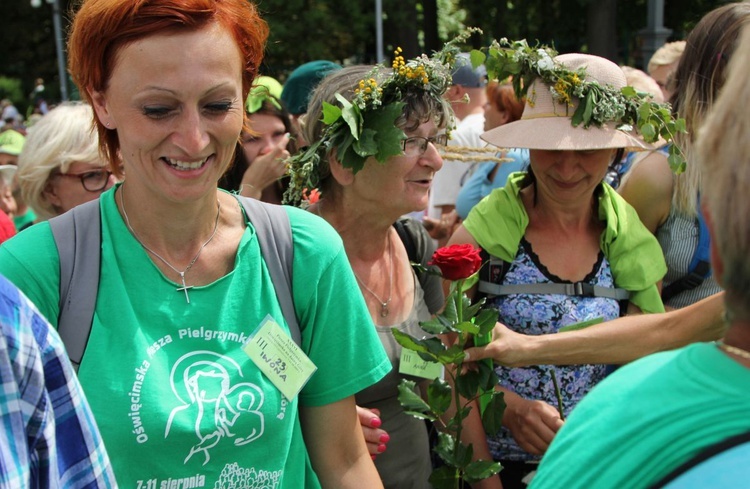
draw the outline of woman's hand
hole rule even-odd
[[[487,358],[491,359],[497,364],[508,367],[517,367],[530,365],[524,359],[524,353],[526,345],[532,342],[535,338],[514,332],[502,323],[498,322],[492,331],[492,337],[491,342],[484,346],[467,348],[464,352],[466,356],[464,362],[468,361],[472,362]]]
[[[505,393],[506,408],[503,419],[503,425],[508,428],[515,440],[523,450],[535,455],[543,455],[546,451],[563,422],[557,409],[544,401],[534,400],[527,400],[509,391],[503,389]]]
[[[386,445],[390,438],[386,431],[379,429],[382,423],[379,410],[366,408],[357,406],[357,413],[369,454],[374,461],[378,454],[383,453],[386,449]]]
[[[284,175],[286,171],[286,161],[290,155],[286,148],[290,140],[290,134],[285,134],[278,144],[272,147],[271,151],[256,157],[248,166],[241,181],[240,194],[244,196],[258,199],[265,188],[272,184]]]
[[[438,241],[439,246],[444,246],[460,224],[460,219],[456,211],[452,210],[453,211],[443,214],[439,220],[425,216],[422,222],[424,227],[432,238]]]

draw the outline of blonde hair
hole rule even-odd
[[[727,63],[731,57],[743,27],[750,22],[750,3],[746,2],[726,4],[710,12],[701,19],[687,38],[687,46],[674,73],[672,103],[674,113],[685,119],[688,133],[676,135],[675,142],[682,148],[687,160],[687,170],[675,178],[675,187],[672,199],[672,207],[678,212],[690,217],[696,216],[698,193],[701,187],[701,171],[699,158],[692,149],[695,137],[715,99],[724,83]]]
[[[737,51],[728,68],[728,78],[723,89],[700,132],[696,146],[703,171],[711,175],[704,182],[704,199],[710,214],[715,239],[712,243],[723,260],[722,284],[727,292],[727,305],[736,318],[750,319],[750,218],[750,203],[745,194],[750,186],[750,140],[747,136],[750,132],[750,112],[746,109],[750,101],[750,86],[747,82],[746,75],[750,69],[750,27],[746,27]]]
[[[93,111],[88,104],[77,102],[67,102],[58,106],[45,115],[29,129],[24,148],[19,156],[17,177],[23,199],[37,214],[40,219],[48,219],[60,213],[51,205],[43,195],[51,175],[57,172],[66,173],[73,162],[82,162],[107,166],[99,152],[98,137],[93,126]]]
[[[649,75],[641,70],[630,66],[621,66],[622,71],[626,74],[627,85],[635,88],[639,91],[648,93],[653,97],[653,101],[660,103],[665,102],[663,93],[657,82]]]
[[[686,41],[676,41],[674,42],[666,43],[654,52],[648,63],[647,70],[649,74],[652,74],[654,70],[661,66],[667,66],[672,64],[678,62],[685,49],[686,45]]]

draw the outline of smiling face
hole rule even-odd
[[[127,173],[128,186],[143,194],[144,190],[164,196],[168,200],[176,202],[193,199],[215,192],[216,182],[230,163],[243,122],[242,83],[242,62],[239,49],[230,34],[217,23],[198,30],[151,36],[128,45],[120,50],[107,89],[103,92],[91,92],[97,116],[109,129],[117,131],[124,168]]]
[[[249,116],[251,128],[255,135],[244,134],[242,146],[248,163],[252,163],[258,156],[266,154],[272,151],[272,149],[280,143],[287,131],[283,121],[274,115],[263,113],[255,113]]]
[[[390,158],[383,164],[379,163],[372,158],[367,161],[363,169],[354,176],[353,190],[359,194],[358,198],[372,203],[382,209],[392,209],[395,216],[426,209],[429,201],[429,193],[434,175],[443,166],[443,161],[436,147],[431,142],[427,147],[425,153],[420,156],[395,156]],[[405,132],[407,137],[432,137],[438,134],[438,129],[433,120],[419,124],[417,130]]]
[[[594,190],[604,179],[609,165],[617,151],[616,149],[603,149],[587,151],[564,151],[530,150],[530,164],[537,181],[536,190],[539,196],[560,204],[587,204],[593,196]]]
[[[58,174],[51,176],[42,194],[43,198],[50,203],[59,214],[66,212],[76,206],[97,198],[106,190],[112,187],[116,181],[115,176],[106,174],[106,169],[102,162],[95,163],[73,162],[68,168],[65,176]],[[90,191],[83,187],[81,176],[88,179],[90,188],[96,188],[103,184],[104,186],[97,191]]]

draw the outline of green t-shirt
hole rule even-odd
[[[302,348],[318,368],[297,398],[288,403],[242,350],[243,344],[268,313],[287,329],[252,227],[248,226],[239,246],[234,270],[210,285],[190,289],[190,305],[176,284],[165,277],[128,231],[116,207],[113,190],[102,195],[102,259],[99,291],[91,336],[78,373],[111,457],[120,488],[229,487],[318,488],[304,443],[298,413],[298,402],[310,406],[326,405],[352,395],[382,378],[391,368],[349,266],[340,238],[322,219],[298,209],[288,208],[294,239],[293,295],[302,337]],[[58,312],[59,261],[48,223],[31,227],[0,248],[0,272],[17,284],[55,325]]]
[[[750,430],[750,370],[730,359],[713,344],[701,342],[678,350],[651,355],[619,369],[593,389],[574,410],[551,444],[531,485],[531,489],[562,488],[645,488],[651,486],[704,448],[726,438]]]
[[[15,216],[13,218],[14,225],[19,231],[24,229],[30,225],[36,220],[37,216],[31,208],[28,208],[27,212],[21,215]]]

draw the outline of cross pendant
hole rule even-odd
[[[185,281],[184,272],[179,272],[181,279],[182,283],[182,287],[180,287],[176,289],[179,293],[179,291],[184,291],[187,303],[189,304],[190,302],[188,292],[189,289],[193,288],[193,286],[187,286]]]

